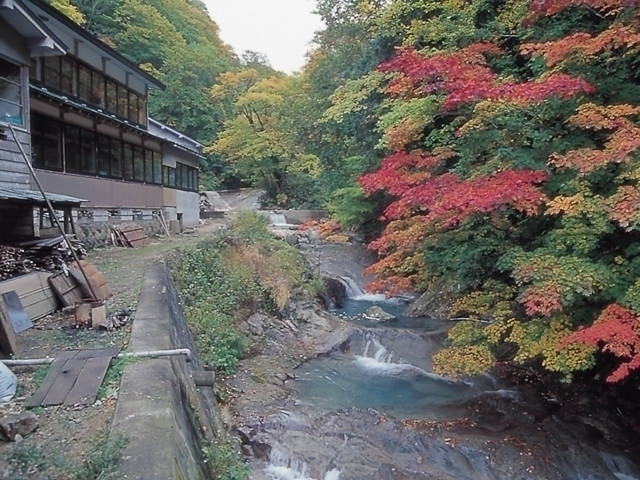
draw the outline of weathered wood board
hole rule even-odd
[[[38,271],[29,273],[24,275],[0,282],[0,293],[15,291],[19,298],[25,311],[31,320],[37,320],[56,311],[58,307],[58,303],[55,295],[48,282],[49,277],[53,274],[49,272],[42,272]]]
[[[82,302],[85,297],[82,286],[76,281],[75,277],[71,275],[66,275],[63,271],[50,276],[48,280],[52,290],[53,290],[63,306],[74,306],[77,304]]]
[[[25,407],[29,408],[39,406],[64,405],[90,405],[94,403],[99,389],[112,359],[116,357],[120,350],[117,346],[103,349],[93,349],[78,351],[66,351],[56,356],[44,381],[36,391],[25,403]]]

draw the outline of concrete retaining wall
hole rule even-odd
[[[222,433],[222,423],[218,415],[213,388],[196,386],[193,377],[203,372],[195,356],[189,362],[183,355],[140,360],[126,366],[123,376],[111,434],[124,434],[128,440],[118,469],[123,478],[145,480],[157,479],[196,480],[208,478],[200,452],[203,446],[211,443],[216,436]],[[128,350],[133,352],[187,348],[194,352],[194,346],[183,317],[174,286],[163,263],[157,263],[147,268]]]

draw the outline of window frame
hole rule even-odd
[[[7,113],[0,113],[0,123],[5,124],[9,124],[21,128],[26,128],[27,114],[25,106],[27,105],[27,99],[25,99],[25,92],[26,75],[24,67],[3,57],[0,57],[0,67],[4,64],[7,68],[7,74],[0,69],[0,91],[4,91],[3,88],[14,92],[11,96],[0,93],[0,112],[4,111]],[[9,76],[10,69],[14,70],[15,77]]]

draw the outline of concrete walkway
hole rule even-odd
[[[181,479],[196,480],[205,477],[200,464],[198,441],[194,433],[189,402],[185,400],[185,372],[189,373],[191,368],[185,356],[137,358],[125,367],[113,422],[112,435],[124,434],[128,442],[118,468],[123,478],[140,480],[163,479]],[[174,292],[163,264],[159,263],[147,267],[132,330],[130,343],[127,351],[134,352],[177,349],[185,346],[173,344],[175,326],[172,310]]]

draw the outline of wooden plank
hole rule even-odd
[[[48,279],[52,274],[49,272],[31,272],[31,273],[0,282],[0,293],[5,293],[14,290],[20,299],[25,311],[31,320],[36,320],[54,312],[57,310],[58,304],[55,294],[48,283]]]
[[[118,355],[120,351],[120,347],[105,347],[107,348],[92,349],[88,349],[77,352],[74,358],[82,359],[97,358],[107,357],[108,358],[113,358]]]
[[[85,260],[80,260],[79,263],[85,274],[83,276],[82,272],[76,263],[69,266],[69,271],[76,281],[82,288],[86,298],[92,297],[95,293],[96,300],[105,300],[111,297],[113,294],[111,289],[104,274],[98,270],[96,266]],[[90,289],[87,283],[87,279],[91,287]]]
[[[64,405],[90,405],[94,403],[96,399],[98,390],[102,383],[111,361],[111,357],[95,357],[84,360],[84,366],[78,375],[75,383],[73,387],[66,396],[64,400]]]
[[[144,229],[140,226],[136,224],[126,224],[118,226],[118,230],[125,239],[126,244],[133,247],[149,244],[150,240],[146,234],[144,233]]]
[[[70,275],[68,276],[63,273],[65,272],[60,272],[49,277],[49,284],[64,307],[65,306],[73,306],[83,301],[85,296],[81,287],[76,281],[74,276]]]
[[[37,406],[92,404],[95,400],[98,390],[101,385],[112,359],[118,355],[120,348],[116,347],[106,347],[108,348],[67,351],[63,352],[55,358],[44,381],[36,391],[25,403],[25,407],[29,408]]]
[[[33,326],[31,320],[24,309],[19,297],[18,296],[15,291],[11,291],[0,294],[14,331],[17,334]]]
[[[49,390],[55,383],[58,375],[64,368],[66,362],[78,353],[77,351],[65,351],[58,355],[57,355],[50,367],[46,378],[33,395],[25,401],[25,407],[28,408],[39,406],[41,405]]]
[[[40,405],[44,406],[59,405],[63,403],[66,397],[73,387],[80,372],[84,366],[86,360],[82,359],[79,360],[74,357],[66,360],[62,368],[56,376],[55,381],[48,390]]]

